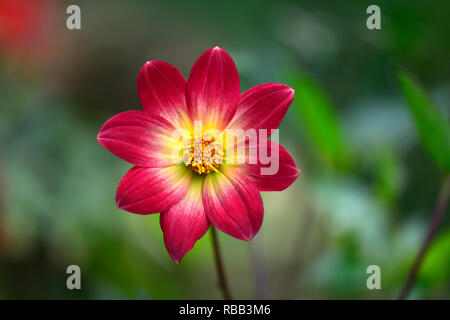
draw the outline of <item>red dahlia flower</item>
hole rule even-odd
[[[207,231],[211,224],[227,234],[242,240],[250,240],[259,231],[263,217],[263,203],[259,191],[281,191],[292,184],[300,172],[292,158],[286,150],[275,142],[259,136],[256,145],[248,142],[249,138],[227,140],[223,136],[227,129],[233,128],[245,130],[277,129],[293,99],[294,90],[282,84],[272,83],[258,85],[240,94],[239,75],[233,60],[226,51],[217,46],[204,52],[194,65],[187,81],[174,66],[160,61],[148,61],[138,74],[137,87],[144,111],[128,111],[115,115],[104,124],[98,134],[98,142],[111,152],[134,165],[121,180],[117,189],[116,200],[118,207],[129,212],[140,214],[160,213],[160,223],[166,247],[172,259],[178,263],[182,258]],[[267,161],[263,161],[259,152],[255,161],[240,163],[233,161],[242,156],[248,161],[253,149],[261,149],[262,145],[272,154],[277,152],[278,171],[268,174],[262,173]],[[181,141],[172,135],[178,129],[184,129],[190,137]],[[233,145],[232,150],[243,141],[244,146],[236,155],[229,156],[230,152],[224,146]],[[183,154],[184,163],[174,163],[173,154]],[[195,125],[199,121],[203,128],[196,132]],[[219,154],[222,161],[218,161]]]

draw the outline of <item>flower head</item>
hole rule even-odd
[[[128,111],[115,115],[103,125],[98,134],[99,143],[111,152],[134,165],[121,180],[117,189],[116,200],[118,207],[129,212],[140,214],[160,213],[160,223],[166,247],[172,259],[178,263],[182,258],[207,231],[211,224],[227,234],[242,240],[250,240],[259,231],[263,218],[263,203],[259,191],[281,191],[293,183],[299,173],[297,166],[287,151],[273,139],[267,139],[273,129],[278,127],[293,99],[294,90],[282,84],[272,83],[258,85],[241,94],[238,71],[230,55],[218,46],[203,53],[194,65],[187,81],[174,66],[160,61],[150,61],[145,64],[138,75],[138,89],[143,111]],[[275,171],[267,167],[270,159],[276,159]]]

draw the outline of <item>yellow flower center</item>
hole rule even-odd
[[[207,174],[213,171],[217,171],[217,169],[224,160],[223,148],[222,145],[215,136],[206,134],[204,135],[197,135],[192,138],[190,144],[186,144],[183,149],[183,153],[185,164],[191,168],[191,169],[199,174]]]

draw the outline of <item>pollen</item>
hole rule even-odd
[[[221,143],[213,136],[206,134],[204,135],[197,135],[191,138],[191,142],[185,145],[183,149],[183,156],[185,165],[190,167],[195,172],[199,174],[207,174],[213,171],[217,171],[217,169],[224,160],[223,147]]]

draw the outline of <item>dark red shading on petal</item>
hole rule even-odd
[[[240,97],[240,88],[238,71],[230,55],[224,50],[218,47],[214,47],[203,53],[193,66],[188,80],[186,93],[187,109],[192,121],[202,120],[204,127],[211,127],[215,129],[224,129],[234,115],[238,105]]]
[[[137,83],[138,91],[142,106],[145,111],[157,114],[177,125],[182,125],[188,118],[185,98],[186,84],[186,80],[176,67],[161,61],[148,61],[142,68],[139,73]]]
[[[174,165],[169,167],[157,168],[146,168],[134,167],[128,171],[119,183],[116,195],[116,203],[119,208],[133,213],[142,214],[158,213],[167,210],[181,200],[185,195],[190,183],[192,175],[191,171],[183,165]]]
[[[263,218],[263,204],[262,199],[257,189],[250,180],[245,177],[240,171],[233,168],[228,168],[225,173],[214,173],[208,174],[205,178],[203,190],[203,202],[207,216],[213,225],[222,231],[232,236],[242,240],[250,240],[259,231]]]
[[[262,163],[258,149],[258,162],[255,164],[249,164],[248,160],[242,168],[260,191],[281,191],[289,187],[297,178],[300,172],[292,157],[283,146],[271,140],[268,140],[266,145],[260,143],[258,148],[267,148],[267,156],[268,154],[270,159],[273,151],[274,153],[278,145],[278,169],[275,174],[265,174],[261,172],[261,168],[268,168],[272,164]]]
[[[172,259],[175,263],[179,263],[185,254],[192,249],[194,245],[207,231],[210,224],[205,213],[202,201],[202,185],[201,181],[195,181],[189,188],[184,198],[168,210],[162,213],[160,217],[160,224],[163,232],[165,245]]]
[[[141,167],[161,167],[173,164],[172,155],[173,142],[171,138],[172,133],[175,129],[172,124],[160,116],[142,111],[127,111],[114,116],[107,121],[98,132],[97,138],[100,144],[112,153],[126,161]]]
[[[288,86],[277,83],[268,83],[256,86],[244,92],[241,96],[239,106],[229,127],[233,128],[237,128],[245,130],[249,128],[258,129],[277,129],[293,100],[294,96],[294,90]]]

